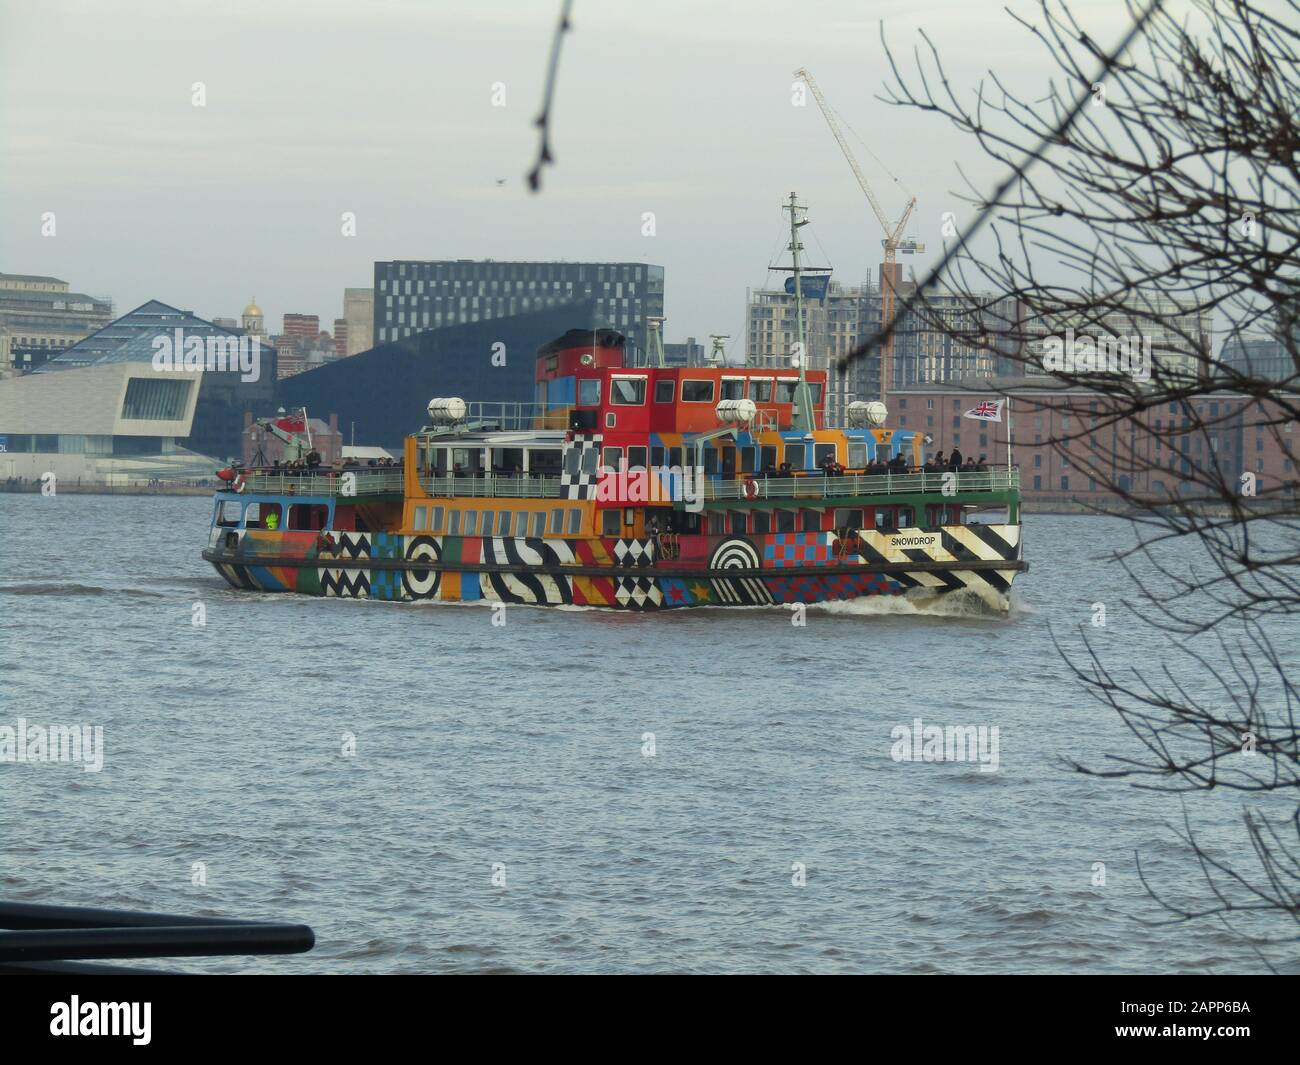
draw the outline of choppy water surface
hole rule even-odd
[[[921,614],[894,602],[813,607],[801,629],[786,610],[686,611],[649,616],[511,606],[500,628],[484,606],[391,605],[234,593],[199,559],[211,503],[203,498],[0,496],[0,722],[89,723],[105,728],[105,767],[0,765],[0,896],[22,900],[304,921],[317,931],[318,948],[300,957],[184,961],[179,967],[212,971],[657,971],[1120,972],[1260,971],[1254,952],[1217,925],[1146,927],[1159,914],[1136,878],[1135,850],[1152,879],[1174,891],[1195,887],[1199,878],[1166,824],[1182,822],[1180,800],[1070,773],[1065,757],[1097,765],[1137,747],[1113,715],[1085,698],[1051,643],[1049,624],[1072,647],[1095,602],[1107,604],[1108,626],[1088,630],[1112,665],[1169,666],[1194,690],[1210,683],[1127,611],[1128,579],[1101,558],[1133,536],[1126,522],[1090,517],[1030,517],[1025,536],[1032,572],[1018,583],[1019,603],[1009,620]],[[1000,768],[893,761],[891,729],[919,717],[926,723],[998,726]],[[1239,798],[1194,796],[1187,805],[1203,842],[1250,868]],[[207,886],[192,884],[194,862],[205,864]],[[342,755],[344,733],[356,735],[356,755]],[[795,862],[806,867],[806,887],[792,884]],[[1106,886],[1093,887],[1096,863],[1105,862]],[[206,627],[191,624],[196,602],[206,611]]]

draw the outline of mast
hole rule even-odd
[[[663,325],[667,318],[660,316],[647,316],[646,320],[649,328],[649,340],[650,348],[648,365],[656,367],[666,367],[666,362],[663,341]]]
[[[814,405],[806,377],[806,368],[808,357],[805,328],[801,279],[800,252],[803,248],[797,231],[808,223],[807,217],[800,217],[800,212],[806,212],[806,208],[797,204],[796,193],[791,191],[789,203],[784,209],[789,212],[791,238],[789,247],[792,257],[796,319],[796,330],[799,377],[792,414],[792,425],[794,429],[810,432],[816,428]]]
[[[727,365],[725,347],[723,342],[731,337],[728,335],[711,334],[710,337],[712,344],[708,360],[710,365],[717,366],[723,366]]]

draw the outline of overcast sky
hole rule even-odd
[[[931,249],[913,260],[918,272],[939,252],[942,212],[965,213],[956,166],[988,185],[998,174],[943,122],[876,101],[887,71],[879,36],[881,21],[896,52],[908,54],[923,27],[939,47],[956,87],[971,91],[990,67],[1016,87],[1042,95],[1054,68],[997,0],[743,0],[578,0],[562,57],[553,134],[555,157],[540,195],[528,194],[523,180],[536,150],[535,116],[559,0],[318,0],[78,2],[74,0],[0,0],[0,271],[61,276],[80,291],[113,297],[119,314],[153,297],[209,317],[236,316],[255,294],[275,332],[285,311],[319,314],[327,330],[341,313],[344,286],[371,286],[373,260],[463,258],[647,261],[666,267],[667,340],[741,332],[746,288],[767,282],[767,265],[784,257],[782,202],[793,189],[810,208],[809,257],[852,284],[879,263],[881,231],[814,103],[791,106],[792,71],[808,66],[834,107],[872,151],[847,134],[888,215],[898,216],[907,197],[870,153],[874,152],[920,201],[909,233]],[[1096,39],[1112,44],[1128,24],[1122,0],[1079,0],[1071,6]],[[357,236],[339,233],[344,211],[356,213]],[[55,213],[57,236],[41,237],[41,215]],[[642,236],[642,213],[655,212],[656,236]],[[190,103],[195,81],[206,85],[206,107]],[[506,107],[491,106],[495,82],[505,85]],[[1013,9],[1030,16],[1036,6],[1012,0]]]

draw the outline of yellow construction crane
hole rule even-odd
[[[882,309],[881,322],[882,335],[888,332],[894,321],[897,277],[896,258],[898,253],[909,254],[925,251],[925,245],[912,240],[900,239],[917,202],[915,197],[911,198],[897,224],[891,225],[837,123],[833,113],[811,73],[805,67],[794,72],[810,89],[830,129],[883,230],[883,262],[880,281]],[[893,352],[893,339],[890,335],[880,346],[881,373],[880,378],[880,398],[883,403],[886,399]]]

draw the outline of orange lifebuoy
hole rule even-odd
[[[759,487],[757,482],[752,476],[748,476],[745,481],[743,487],[743,494],[745,499],[750,500],[754,500],[758,498],[759,494]]]

